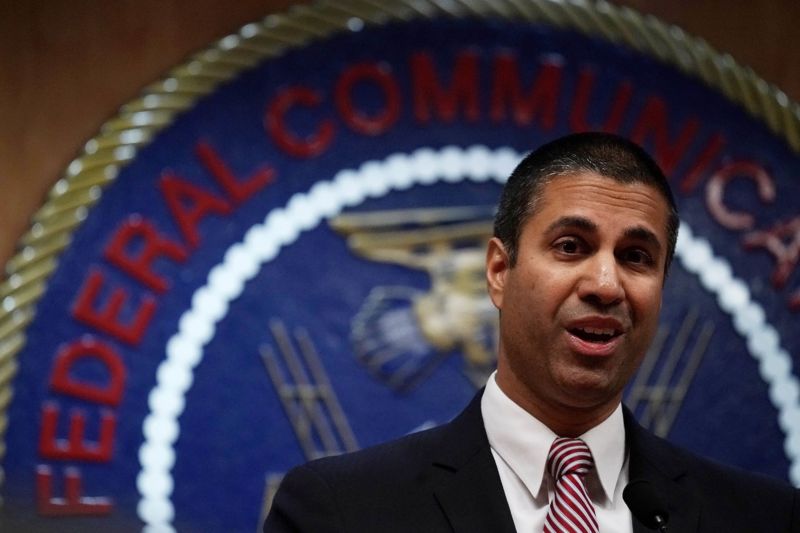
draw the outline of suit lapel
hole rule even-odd
[[[699,498],[695,497],[684,482],[688,472],[679,456],[675,454],[667,443],[651,434],[639,425],[629,411],[624,409],[626,433],[629,447],[629,480],[644,479],[650,482],[658,493],[665,501],[669,513],[668,530],[691,533],[697,531],[701,507]],[[651,532],[634,518],[634,533]]]
[[[435,497],[455,533],[483,532],[488,531],[513,533],[515,528],[484,428],[480,406],[480,392],[465,410],[449,424],[441,440],[437,456],[432,465],[431,482]],[[693,494],[684,481],[689,474],[681,459],[666,442],[656,437],[640,426],[626,407],[624,415],[629,451],[629,479],[647,479],[665,501],[669,514],[668,530],[688,533],[697,532],[701,510],[700,499]],[[635,533],[647,533],[651,532],[634,518],[633,529]]]
[[[435,497],[455,532],[460,533],[493,531],[494,532],[515,532],[513,521],[486,435],[481,414],[479,393],[459,416],[450,423],[442,439],[438,454],[432,466],[432,480]]]

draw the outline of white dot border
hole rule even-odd
[[[396,153],[381,161],[364,162],[357,170],[340,170],[331,181],[318,181],[305,193],[295,193],[283,208],[273,208],[262,222],[251,227],[242,240],[228,249],[222,262],[210,270],[206,284],[194,291],[190,308],[180,317],[178,329],[166,343],[166,356],[156,371],[156,384],[148,396],[149,413],[143,423],[144,442],[139,451],[140,471],[136,479],[140,496],[137,511],[147,533],[174,532],[175,509],[171,499],[174,483],[171,471],[176,459],[174,445],[180,433],[179,418],[185,407],[185,396],[192,385],[195,369],[202,360],[205,347],[215,334],[217,324],[226,316],[230,305],[242,292],[246,283],[255,277],[263,266],[277,257],[281,248],[295,242],[303,231],[311,230],[327,219],[370,198],[378,198],[390,192],[440,181],[454,183],[465,179],[477,182],[494,181],[503,184],[523,155],[508,147],[491,150],[481,144],[467,148],[450,146],[437,150],[423,147],[410,154]],[[760,374],[769,387],[769,398],[779,413],[779,424],[785,435],[784,450],[790,461],[789,477],[796,487],[800,485],[800,385],[792,372],[792,357],[781,346],[779,332],[766,321],[764,309],[753,300],[746,284],[732,275],[732,269],[725,259],[716,256],[707,240],[694,236],[689,226],[682,222],[675,256],[685,269],[697,276],[705,289],[714,294],[721,309],[732,317],[734,327],[744,338],[750,354],[758,361]]]

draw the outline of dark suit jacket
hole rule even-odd
[[[450,423],[382,445],[346,455],[315,461],[292,470],[284,478],[264,527],[264,532],[370,532],[514,532],[514,526],[484,428],[478,394],[464,411]],[[625,422],[630,454],[630,479],[643,478],[651,482],[669,507],[669,532],[758,533],[800,532],[800,492],[777,481],[719,465],[686,452],[647,432],[626,411]],[[634,532],[643,533],[649,531],[634,519]]]

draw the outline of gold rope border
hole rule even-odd
[[[295,6],[283,14],[271,15],[218,41],[168,73],[165,78],[143,89],[141,96],[122,107],[118,115],[104,124],[97,136],[88,141],[50,191],[46,202],[34,215],[30,229],[18,240],[18,252],[6,264],[7,279],[0,285],[0,466],[6,451],[5,434],[8,427],[7,411],[13,395],[12,381],[18,367],[15,357],[25,345],[25,329],[35,316],[35,306],[45,291],[48,278],[56,269],[60,253],[70,245],[72,234],[87,217],[88,211],[101,198],[103,189],[115,180],[120,170],[136,157],[139,149],[149,144],[160,130],[173,122],[177,116],[221,84],[263,61],[342,31],[356,31],[363,25],[381,25],[391,22],[440,17],[493,17],[551,25],[561,29],[570,29],[628,47],[655,58],[701,80],[747,110],[754,117],[763,121],[775,135],[784,138],[793,151],[800,154],[800,107],[776,87],[764,81],[749,68],[738,65],[730,55],[718,53],[703,40],[686,34],[683,30],[626,7],[617,7],[605,1],[573,0],[327,0],[311,6]],[[0,467],[0,488],[4,481],[4,470]]]

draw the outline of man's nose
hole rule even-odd
[[[585,262],[585,268],[578,289],[578,294],[581,299],[596,304],[606,306],[616,304],[623,300],[625,295],[616,258],[612,253],[597,253]]]

